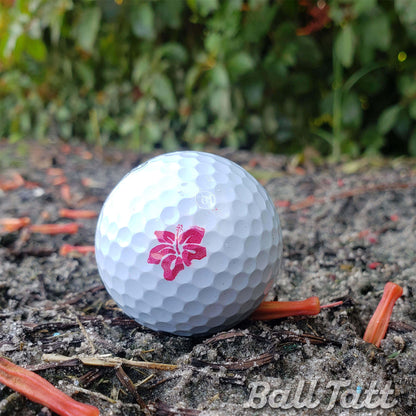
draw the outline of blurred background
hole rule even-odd
[[[11,142],[27,139],[59,138],[70,141],[76,139],[100,146],[112,143],[144,152],[159,148],[170,151],[180,147],[197,149],[223,147],[292,154],[311,149],[318,154],[335,158],[376,154],[416,156],[416,0],[96,0],[0,0],[0,136]]]

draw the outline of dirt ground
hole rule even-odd
[[[110,190],[132,167],[149,157],[113,149],[102,151],[59,143],[10,145],[0,141],[0,188],[16,188],[0,190],[0,217],[29,217],[32,224],[77,222],[81,225],[77,233],[49,235],[23,230],[0,233],[0,354],[18,364],[36,371],[60,389],[80,401],[97,406],[103,416],[152,414],[169,415],[416,415],[416,292],[416,162],[406,159],[357,161],[328,166],[309,162],[299,165],[284,157],[223,150],[219,153],[244,166],[263,183],[277,205],[283,229],[284,255],[283,267],[271,296],[279,300],[298,300],[317,295],[323,304],[340,297],[347,301],[343,306],[322,311],[318,316],[281,319],[267,322],[245,321],[232,330],[206,338],[187,338],[152,332],[131,321],[113,303],[101,284],[93,254],[60,254],[61,245],[93,245],[96,219],[61,219],[60,208],[99,210]],[[403,286],[404,294],[396,303],[386,337],[378,348],[361,340],[366,326],[381,297],[384,285],[388,280]],[[52,414],[0,384],[0,415],[17,416]],[[174,364],[168,368],[154,363]]]

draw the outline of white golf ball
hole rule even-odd
[[[100,275],[108,292],[125,313],[150,329],[186,336],[210,333],[230,328],[248,316],[256,309],[272,286],[279,271],[282,247],[280,222],[272,201],[265,190],[252,175],[235,163],[217,155],[193,151],[181,151],[155,157],[134,169],[122,179],[109,195],[100,213],[95,236],[96,258]]]

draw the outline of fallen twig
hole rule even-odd
[[[96,347],[95,347],[84,326],[78,317],[79,316],[76,316],[76,320],[78,325],[80,329],[87,341],[91,349],[91,353],[94,354],[96,353]]]
[[[159,400],[155,401],[157,402],[152,403],[149,407],[156,416],[198,416],[202,411],[195,409],[177,408],[177,409],[169,407],[167,404]]]
[[[247,337],[249,334],[245,331],[230,331],[228,332],[224,332],[217,334],[216,334],[209,338],[203,341],[204,344],[208,344],[225,340],[238,337]]]
[[[108,397],[103,394],[85,389],[78,386],[68,385],[67,388],[68,390],[72,390],[73,394],[80,393],[95,397],[98,399],[106,401],[110,403],[115,404],[117,403],[117,401]]]
[[[100,284],[89,288],[81,292],[80,292],[75,296],[66,300],[63,300],[61,303],[65,305],[75,304],[81,300],[84,300],[87,293],[89,293],[93,294],[97,292],[105,289],[105,285]]]
[[[121,358],[117,357],[103,356],[87,356],[67,357],[62,355],[56,354],[44,354],[42,357],[43,360],[49,362],[62,362],[76,358],[78,358],[84,365],[88,365],[102,367],[116,367],[122,365],[133,367],[151,369],[166,371],[173,371],[177,369],[178,365],[143,361],[138,361]]]
[[[132,394],[136,401],[139,405],[146,415],[150,415],[150,412],[146,404],[139,394],[138,393],[133,383],[123,369],[122,366],[118,366],[120,367],[117,367],[116,372],[117,377],[123,386]]]
[[[278,338],[280,341],[285,343],[290,342],[305,344],[309,343],[315,345],[322,345],[331,344],[341,346],[341,343],[336,340],[327,338],[320,336],[312,334],[296,334],[295,332],[284,330],[280,330],[278,331],[273,331],[273,336]],[[276,347],[281,347],[278,343]]]
[[[404,322],[398,321],[391,321],[388,326],[389,329],[392,329],[398,332],[404,333],[414,331],[416,331],[416,327],[412,325],[408,324]]]
[[[44,363],[33,365],[27,366],[26,369],[36,372],[36,371],[40,371],[54,368],[67,367],[76,367],[82,365],[81,361],[79,359],[75,358],[76,359],[66,361],[64,362]]]
[[[103,370],[101,369],[94,369],[90,371],[89,371],[78,378],[79,383],[85,387],[89,385],[103,374]]]
[[[225,368],[229,370],[243,370],[251,368],[256,367],[262,366],[271,362],[274,360],[274,352],[266,352],[252,359],[242,361],[219,363],[213,363],[204,361],[194,358],[191,360],[191,364],[196,367],[209,367],[215,369]]]

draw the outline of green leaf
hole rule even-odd
[[[101,10],[97,7],[90,7],[82,9],[80,17],[78,22],[75,28],[76,38],[78,44],[81,48],[87,52],[92,52],[94,47],[98,32],[101,18]]]
[[[351,92],[343,97],[342,108],[342,122],[343,126],[347,127],[356,128],[360,127],[362,119],[362,112],[361,103],[357,94],[352,92]]]
[[[322,59],[323,55],[322,48],[317,41],[311,36],[300,36],[297,40],[297,48],[294,52],[296,55],[297,62],[301,65],[307,68],[318,68],[322,63]]]
[[[30,113],[27,111],[25,111],[20,114],[19,124],[20,124],[21,131],[27,134],[31,128],[31,120]]]
[[[159,51],[160,51],[162,57],[168,59],[174,63],[181,64],[185,64],[188,59],[188,53],[184,46],[178,43],[173,42],[169,42],[160,47]]]
[[[69,108],[65,106],[60,106],[62,107],[59,107],[57,112],[56,115],[57,120],[61,122],[65,121],[70,119],[71,115],[71,112]]]
[[[185,78],[185,89],[187,97],[192,95],[192,91],[200,76],[201,72],[199,66],[195,65],[188,70],[188,71]]]
[[[195,13],[197,9],[196,0],[187,0],[187,4],[190,9]]]
[[[202,16],[205,17],[210,13],[218,9],[219,5],[219,4],[218,0],[191,0],[193,1],[188,1],[188,5],[190,6],[193,11],[198,13]]]
[[[313,89],[314,80],[312,76],[306,73],[296,72],[290,76],[290,79],[291,91],[293,95],[300,95],[305,94],[309,92]]]
[[[346,140],[346,138],[342,141],[341,145],[341,149],[343,154],[346,154],[352,157],[358,157],[360,150],[358,144],[351,140]]]
[[[400,20],[405,27],[409,35],[415,43],[416,39],[416,2],[413,0],[395,0],[395,8]]]
[[[208,73],[213,87],[228,87],[229,85],[229,78],[227,70],[222,64],[218,64]]]
[[[355,43],[354,33],[352,27],[348,23],[341,31],[337,36],[335,42],[335,53],[337,57],[340,61],[344,67],[349,67],[352,65],[354,54],[355,46],[354,41]]]
[[[132,78],[135,83],[139,83],[140,82],[149,74],[151,67],[148,56],[144,55],[136,60],[134,64],[133,69]]]
[[[211,32],[206,35],[204,43],[207,51],[214,55],[217,55],[222,48],[223,48],[224,40],[220,34],[215,32]]]
[[[411,102],[409,106],[409,113],[411,117],[411,118],[416,119],[416,100],[415,100],[411,101]]]
[[[72,138],[73,132],[73,127],[72,123],[68,122],[64,122],[66,123],[61,123],[59,127],[59,131],[62,137],[66,139],[68,139]]]
[[[256,43],[254,42],[258,42],[268,33],[274,18],[276,14],[278,9],[277,5],[270,6],[265,4],[261,7],[257,8],[253,8],[249,11],[248,11],[244,22],[243,31],[241,35],[246,41]]]
[[[161,18],[165,24],[171,28],[175,29],[179,29],[181,25],[182,21],[182,15],[185,4],[184,0],[160,0],[156,2],[155,7],[156,15]]]
[[[244,86],[244,93],[247,105],[250,108],[254,108],[259,107],[263,100],[264,84],[261,79],[257,79],[252,82]]]
[[[275,133],[278,129],[279,128],[279,124],[276,113],[275,109],[273,106],[269,105],[264,108],[262,120],[265,133],[270,135]]]
[[[262,122],[261,118],[257,115],[252,115],[248,117],[247,118],[245,122],[245,129],[251,134],[260,134],[262,131]]]
[[[416,80],[414,76],[411,76],[406,74],[406,75],[401,76],[398,80],[398,85],[400,93],[405,97],[412,99],[413,99],[416,94]]]
[[[170,130],[163,135],[162,139],[162,143],[163,149],[167,152],[171,152],[177,150],[179,146],[179,144],[177,140],[173,131],[171,130]]]
[[[389,19],[387,15],[383,13],[379,13],[366,20],[361,24],[362,36],[362,40],[363,44],[367,47],[379,49],[385,52],[390,47],[391,41],[391,36],[390,23]]]
[[[155,96],[166,110],[171,111],[176,108],[176,99],[171,82],[167,76],[163,74],[158,74],[154,77],[153,82],[152,91],[154,96]]]
[[[218,116],[222,118],[228,118],[231,113],[231,109],[230,90],[227,88],[221,88],[216,90],[211,94],[210,99],[210,107],[212,112]]]
[[[366,13],[370,11],[377,6],[377,0],[354,0],[353,8],[355,13],[359,15]]]
[[[157,122],[149,122],[144,125],[142,129],[142,133],[144,140],[152,144],[156,143],[157,142],[161,139],[162,133],[162,132]],[[153,146],[148,147],[151,149]]]
[[[82,61],[76,61],[75,64],[75,70],[85,86],[89,89],[92,89],[94,85],[95,80],[94,73],[91,67],[86,63]]]
[[[409,145],[408,146],[409,152],[412,156],[416,157],[416,129],[415,129],[412,134],[409,141]]]
[[[149,39],[153,39],[155,37],[154,18],[154,13],[152,8],[149,3],[145,2],[140,4],[134,3],[130,12],[130,22],[132,30],[135,36],[139,38]]]
[[[227,65],[229,74],[232,79],[235,79],[245,74],[253,69],[255,65],[252,57],[248,52],[241,51],[232,56],[229,60]]]
[[[381,150],[385,142],[384,136],[379,132],[377,128],[372,126],[366,129],[362,135],[360,139],[360,144],[362,144],[365,152],[367,155],[377,153]]]
[[[347,92],[352,89],[352,87],[364,77],[371,72],[377,69],[384,67],[384,64],[374,63],[370,64],[370,65],[363,67],[352,74],[348,80],[344,83],[343,87],[342,87],[345,92]]]
[[[410,133],[412,125],[413,124],[411,119],[406,111],[400,111],[397,119],[392,131],[393,135],[405,141],[408,141],[408,137],[410,136]]]
[[[389,132],[393,127],[396,122],[397,119],[401,108],[399,105],[394,105],[384,110],[380,117],[378,121],[378,129],[381,134],[385,134]]]
[[[126,136],[130,134],[137,126],[137,123],[135,119],[131,117],[128,117],[121,121],[121,122],[119,126],[119,132],[121,136]]]
[[[27,37],[25,40],[25,48],[30,55],[36,60],[40,62],[43,62],[46,58],[47,53],[47,49],[45,45],[41,39],[34,39]]]

